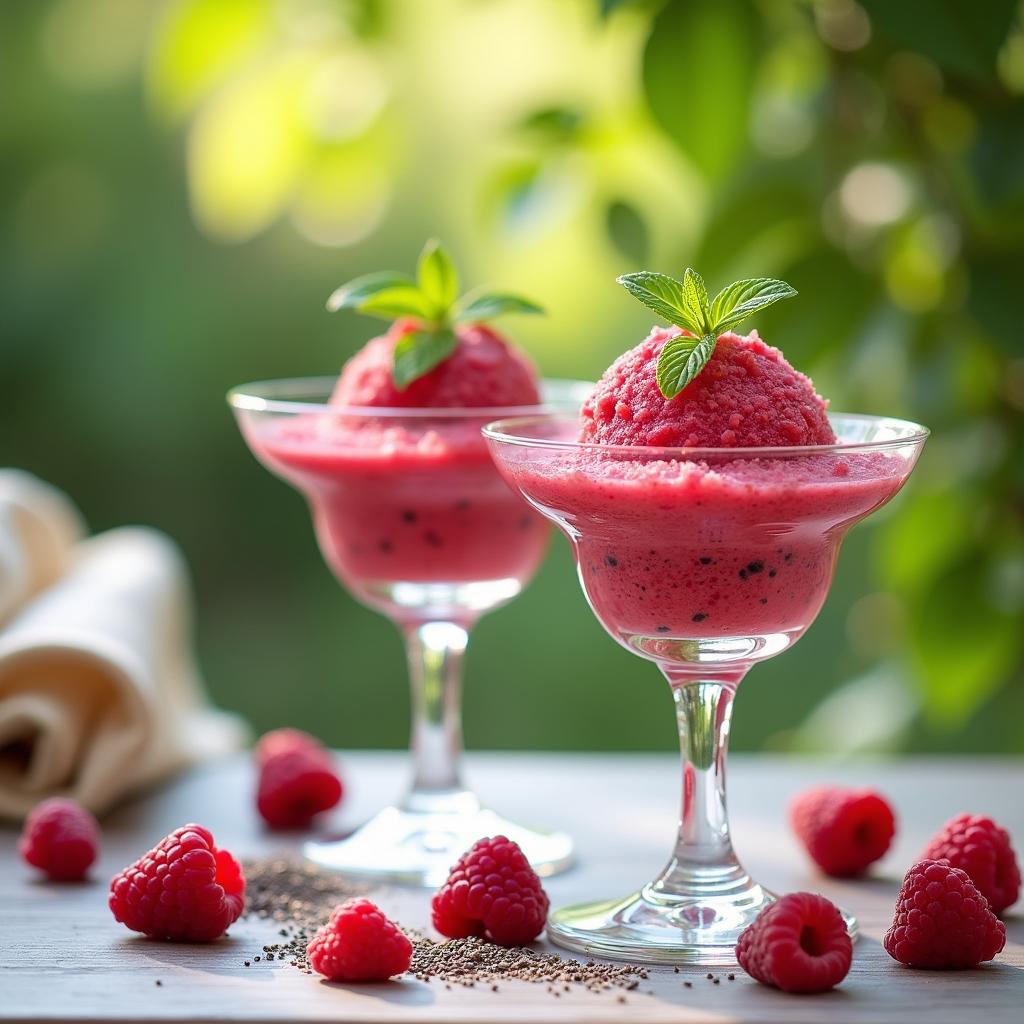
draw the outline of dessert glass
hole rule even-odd
[[[840,543],[850,527],[890,500],[908,478],[928,433],[924,427],[900,420],[856,415],[830,416],[839,443],[823,446],[733,449],[677,449],[580,443],[578,417],[551,415],[505,419],[483,430],[498,465],[508,481],[567,535],[573,548],[584,593],[601,624],[620,645],[657,665],[672,687],[682,755],[682,808],[674,851],[661,875],[630,896],[555,910],[546,929],[553,942],[575,951],[657,963],[733,964],[737,936],[775,896],[747,875],[732,849],[726,806],[725,765],[732,702],[738,685],[753,664],[784,651],[807,630],[827,596]],[[845,914],[852,935],[857,923]]]
[[[350,836],[306,842],[303,853],[314,862],[361,879],[439,886],[456,859],[478,838],[501,833],[517,841],[538,873],[553,874],[571,863],[572,843],[566,833],[523,827],[484,807],[463,782],[461,772],[461,666],[471,627],[479,617],[513,599],[533,576],[546,548],[550,526],[499,476],[481,435],[481,427],[496,416],[577,408],[589,385],[567,381],[544,381],[542,406],[506,408],[347,408],[328,404],[335,378],[310,378],[253,383],[235,388],[227,396],[247,444],[264,467],[296,487],[308,500],[320,549],[330,569],[357,600],[389,617],[401,631],[407,650],[412,688],[412,785],[399,805],[385,808]]]

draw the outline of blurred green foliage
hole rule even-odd
[[[802,295],[759,316],[758,327],[842,409],[907,416],[935,430],[908,493],[848,541],[830,601],[810,634],[787,655],[757,668],[743,690],[734,735],[738,747],[1024,750],[1024,360],[1019,301],[1024,281],[1024,21],[1019,3],[1002,0],[634,0],[347,0],[58,0],[0,7],[0,62],[9,100],[0,109],[0,386],[0,462],[23,466],[68,489],[97,530],[134,520],[163,527],[185,547],[199,597],[198,642],[210,688],[221,703],[243,710],[257,726],[303,724],[339,746],[402,745],[407,716],[402,659],[393,628],[343,595],[321,564],[302,502],[247,455],[222,400],[240,380],[330,372],[368,336],[367,324],[326,315],[322,302],[337,282],[378,266],[410,266],[423,237],[437,233],[451,244],[471,284],[493,282],[538,298],[552,315],[513,329],[549,375],[593,377],[649,328],[649,318],[611,279],[640,265],[675,273],[692,263],[713,286],[746,275],[773,275],[791,282]],[[655,672],[609,642],[586,609],[560,539],[533,587],[479,626],[469,656],[465,727],[470,745],[487,747],[647,748],[674,742],[666,696]]]

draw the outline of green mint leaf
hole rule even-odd
[[[426,243],[419,258],[417,273],[417,281],[433,319],[440,320],[444,319],[457,297],[459,284],[457,271],[448,253],[435,238]]]
[[[542,307],[520,296],[508,293],[481,293],[474,297],[469,296],[457,310],[453,319],[457,322],[480,322],[489,320],[501,315],[512,313],[536,315],[545,313]]]
[[[423,320],[432,320],[431,309],[426,302],[420,290],[413,285],[403,285],[381,290],[370,296],[356,307],[358,312],[390,321],[397,317],[410,316]]]
[[[622,285],[637,299],[668,321],[697,335],[705,333],[702,323],[692,318],[686,310],[686,304],[681,284],[666,275],[654,272],[643,271],[620,276],[616,281]]]
[[[711,307],[711,327],[716,335],[732,329],[753,313],[785,298],[797,295],[796,290],[783,281],[766,278],[757,278],[738,281],[723,289],[715,298]]]
[[[701,371],[710,359],[715,349],[716,335],[711,332],[700,337],[681,336],[672,339],[664,345],[658,359],[656,374],[658,386],[664,397],[670,399],[679,394]]]
[[[404,335],[396,345],[393,353],[392,376],[395,386],[400,390],[404,390],[414,381],[429,372],[451,354],[456,346],[456,337],[451,329],[443,327],[433,330],[415,331]]]
[[[695,271],[688,267],[684,272],[682,282],[683,308],[688,318],[700,328],[693,333],[701,335],[711,332],[712,328],[708,296],[706,287],[703,278]]]
[[[391,289],[405,287],[415,287],[412,278],[408,275],[395,272],[386,271],[360,276],[338,287],[327,300],[326,307],[331,312],[346,308],[359,309],[362,304],[373,296]]]

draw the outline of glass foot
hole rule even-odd
[[[565,870],[573,862],[573,843],[566,833],[535,830],[511,822],[489,809],[477,807],[460,812],[426,812],[387,807],[347,838],[311,841],[304,844],[303,853],[311,861],[357,880],[386,883],[436,887],[444,882],[452,865],[475,841],[485,836],[504,835],[518,843],[539,875],[549,876]]]
[[[715,897],[667,896],[649,886],[623,899],[576,905],[554,911],[547,922],[547,936],[553,943],[578,953],[653,964],[731,966],[736,964],[735,947],[739,934],[776,896],[754,882],[744,892]],[[843,911],[843,916],[852,939],[857,935],[857,919]]]

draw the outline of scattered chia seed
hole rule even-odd
[[[739,577],[742,579],[746,579],[748,576],[748,571],[745,569],[740,569],[738,572]]]
[[[611,554],[606,554],[604,560],[607,566],[611,568],[615,568],[618,564],[618,560]]]
[[[659,632],[670,632],[670,627],[666,625],[658,625],[655,629]]]
[[[729,973],[727,976],[727,980],[732,981],[734,981],[736,977],[734,973]]]
[[[706,977],[708,980],[712,980],[714,976],[711,972],[707,973]]]
[[[325,922],[336,905],[353,896],[365,894],[367,887],[343,881],[339,876],[291,857],[277,857],[247,862],[243,865],[247,885],[245,916],[274,922],[282,926],[277,932],[282,941],[262,946],[266,959],[286,961],[308,974],[311,970],[306,955],[306,947],[318,928]],[[251,961],[259,962],[261,957],[256,955]],[[244,966],[250,966],[250,960],[244,960]]]
[[[746,566],[748,573],[755,574],[762,572],[764,568],[764,562],[759,560],[750,563]]]
[[[688,981],[684,981],[684,987],[688,988],[692,988],[692,982],[687,980]]]
[[[495,993],[504,980],[546,984],[552,995],[561,996],[555,985],[569,993],[576,984],[593,993],[617,989],[634,991],[649,974],[644,967],[627,964],[605,964],[590,960],[584,963],[524,947],[503,947],[475,938],[436,942],[407,929],[414,950],[408,974],[421,982],[442,981],[449,990],[454,985],[467,988],[483,982]],[[287,856],[246,862],[243,866],[247,882],[246,916],[278,923],[281,942],[268,943],[261,948],[266,961],[281,960],[309,975],[312,971],[306,953],[306,946],[337,904],[368,891],[368,887],[346,882],[333,873]],[[259,954],[244,962],[245,967],[261,960]]]
[[[649,976],[645,968],[632,965],[616,965],[563,959],[556,954],[547,954],[524,947],[503,947],[474,938],[459,939],[439,942],[413,935],[413,955],[409,973],[418,980],[427,981],[432,977],[464,987],[472,987],[476,982],[491,983],[491,991],[497,991],[497,981],[514,980],[545,984],[552,995],[558,997],[561,993],[554,987],[559,984],[563,991],[571,991],[571,984],[579,984],[592,993],[617,988],[632,990],[638,987],[640,980]]]
[[[699,559],[700,563],[705,566],[713,564],[714,560],[710,557],[705,556]]]
[[[702,612],[698,612],[692,616],[692,620],[695,624],[701,622],[707,618],[707,614]]]
[[[162,987],[162,983],[163,984],[161,979],[156,979],[155,981],[155,985],[159,987]]]

